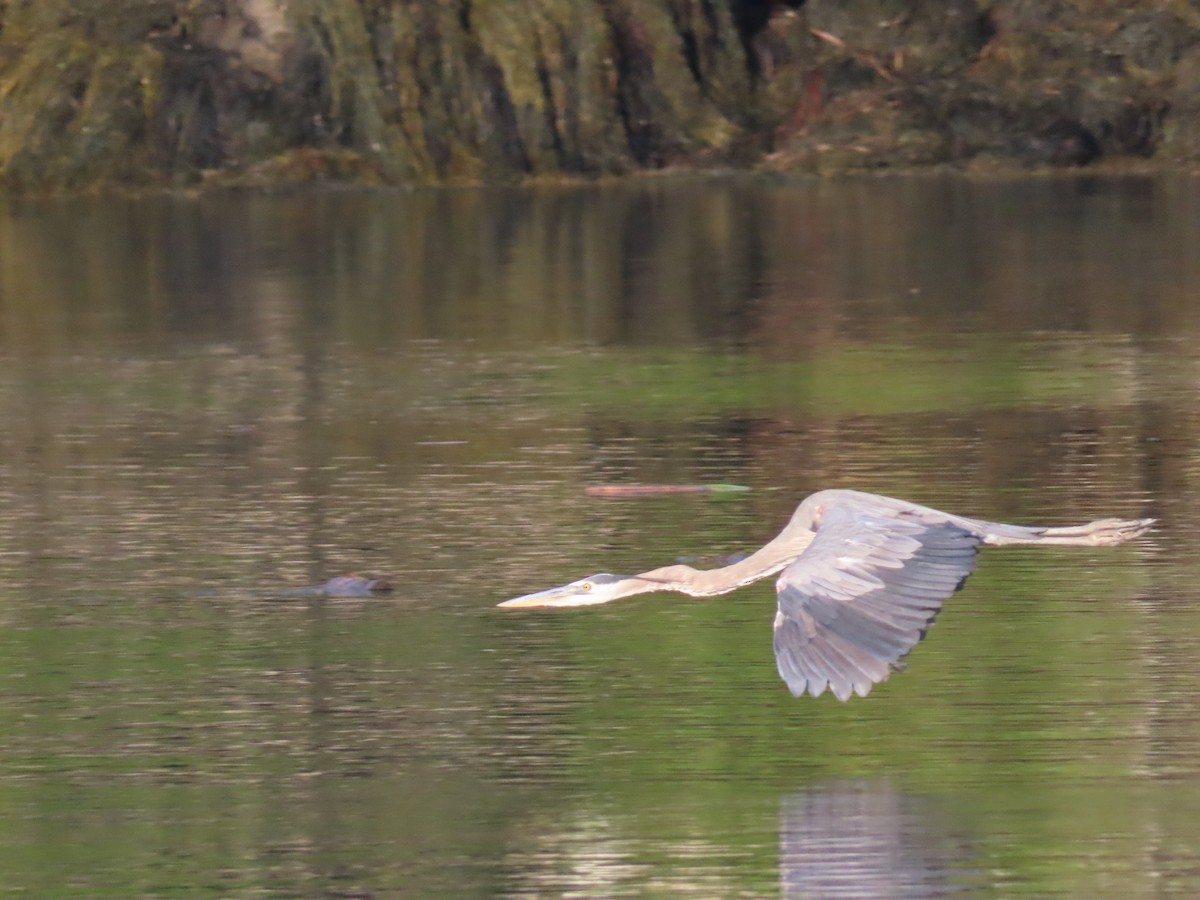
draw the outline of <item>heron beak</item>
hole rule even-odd
[[[499,607],[508,608],[551,607],[583,605],[588,599],[588,591],[576,584],[568,584],[514,598],[498,604]]]

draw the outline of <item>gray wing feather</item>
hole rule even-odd
[[[777,578],[778,610],[775,622],[774,648],[779,672],[794,695],[819,695],[828,688],[842,701],[854,693],[864,697],[876,683],[886,679],[932,624],[944,600],[960,588],[974,565],[980,537],[949,522],[934,522],[881,510],[879,514],[835,507],[824,512],[811,545]]]

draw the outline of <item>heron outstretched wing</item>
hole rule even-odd
[[[778,609],[775,621],[774,644],[778,670],[794,695],[822,693],[828,687],[840,700],[847,700],[852,692],[864,697],[874,684],[884,680],[931,626],[944,600],[960,588],[973,567],[980,537],[951,523],[930,521],[926,516],[893,510],[865,511],[834,506],[823,511],[813,541],[799,557],[782,571],[777,581]]]

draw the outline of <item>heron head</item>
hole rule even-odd
[[[523,607],[570,607],[605,603],[635,593],[641,593],[636,580],[612,574],[600,573],[560,586],[510,599],[497,605],[508,608]]]

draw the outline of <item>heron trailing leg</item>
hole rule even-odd
[[[984,544],[991,546],[1032,545],[1034,544],[1064,546],[1108,546],[1123,543],[1139,536],[1149,529],[1155,520],[1147,518],[1128,520],[1107,518],[1080,525],[1059,527],[1028,527],[974,520],[973,524],[980,527]]]

